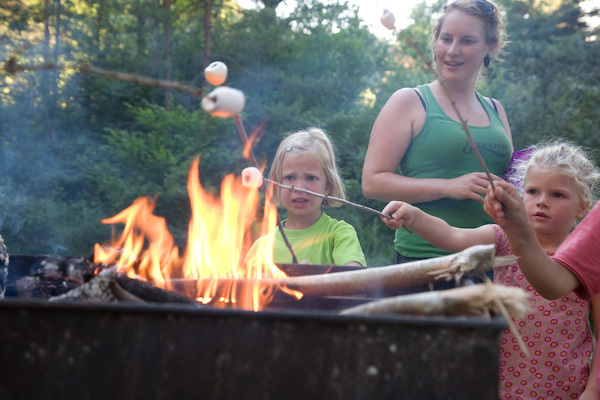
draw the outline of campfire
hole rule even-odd
[[[344,268],[340,266],[320,266],[293,265],[285,271],[273,262],[273,239],[260,241],[260,247],[247,259],[247,251],[255,240],[271,231],[278,223],[278,215],[267,190],[264,197],[264,205],[259,204],[260,189],[266,186],[299,191],[325,198],[329,196],[283,185],[262,176],[262,170],[252,152],[252,144],[259,131],[254,131],[249,140],[239,115],[245,104],[244,94],[238,90],[224,85],[227,77],[227,66],[221,62],[214,62],[205,69],[206,81],[218,87],[202,98],[202,107],[214,117],[233,118],[244,148],[244,157],[254,166],[245,169],[240,176],[228,175],[222,180],[219,199],[205,191],[199,180],[199,159],[192,161],[187,185],[192,215],[189,225],[187,243],[182,255],[169,231],[165,219],[153,214],[155,201],[147,197],[137,198],[129,208],[101,222],[122,226],[121,234],[109,243],[95,244],[93,260],[49,258],[43,261],[35,279],[27,275],[12,286],[18,295],[36,292],[53,301],[70,300],[148,302],[165,301],[212,307],[259,311],[269,307],[275,298],[284,296],[289,304],[304,298],[345,298],[348,306],[347,299],[364,303],[398,294],[401,289],[445,278],[460,283],[465,276],[480,275],[496,266],[515,262],[513,258],[495,259],[493,246],[478,246],[450,256],[401,265],[373,268]],[[425,306],[399,307],[407,300],[391,301],[393,305],[353,308],[345,312],[370,313],[376,310],[380,312],[419,313],[424,309],[437,309],[440,314],[454,314],[453,306],[467,314],[508,313],[521,313],[519,302],[505,300],[520,296],[489,284],[472,290],[460,290],[447,294],[459,302],[448,302],[440,298],[430,298],[424,301],[438,301],[448,304],[440,308]],[[385,218],[391,218],[376,210],[341,199],[329,198]],[[261,223],[257,221],[260,206],[263,210]],[[468,303],[478,303],[472,308]]]
[[[108,224],[123,224],[124,228],[120,237],[108,246],[95,245],[94,262],[105,265],[116,264],[116,271],[129,277],[145,280],[163,289],[174,290],[173,283],[184,279],[197,281],[197,300],[204,304],[210,304],[217,307],[228,305],[244,309],[258,311],[273,298],[275,288],[271,285],[262,284],[261,280],[280,279],[288,276],[273,263],[272,250],[273,242],[263,244],[254,259],[245,260],[246,252],[256,237],[252,232],[258,211],[259,188],[247,188],[242,183],[241,178],[230,175],[224,178],[221,188],[221,195],[218,199],[204,190],[200,183],[198,169],[199,163],[197,158],[192,164],[187,185],[191,204],[192,218],[189,224],[187,248],[184,257],[180,255],[164,219],[152,214],[154,203],[147,198],[138,198],[130,207],[113,217],[102,221]],[[267,197],[265,203],[263,220],[259,230],[261,236],[274,226],[277,215],[274,207]]]

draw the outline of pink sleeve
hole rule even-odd
[[[562,244],[552,258],[568,269],[577,277],[581,284],[575,291],[576,294],[586,300],[591,298],[600,292],[600,202],[597,202],[591,211]]]

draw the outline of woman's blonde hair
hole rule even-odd
[[[536,146],[537,150],[533,153],[529,159],[520,166],[522,176],[524,177],[523,182],[523,187],[525,187],[527,176],[531,167],[536,166],[550,169],[559,173],[570,177],[575,180],[577,189],[577,194],[581,202],[587,204],[586,213],[590,209],[594,201],[594,187],[597,180],[600,176],[600,171],[588,156],[586,151],[580,147],[562,140],[547,142]]]
[[[505,39],[506,35],[506,30],[503,21],[500,9],[493,1],[483,0],[455,0],[447,3],[444,7],[442,15],[437,21],[431,34],[430,43],[432,53],[435,54],[435,47],[447,14],[454,9],[460,10],[470,15],[476,16],[480,18],[484,21],[484,29],[486,37],[486,44],[495,47],[491,55],[495,60],[501,60],[500,56],[503,49],[507,43]]]
[[[342,199],[345,199],[345,189],[342,180],[337,171],[335,152],[331,138],[322,130],[318,128],[312,127],[305,130],[298,131],[287,135],[280,144],[277,150],[271,166],[269,177],[272,180],[281,183],[282,175],[282,165],[285,155],[289,153],[302,154],[309,154],[315,157],[319,162],[323,168],[326,176],[326,185],[331,188],[330,196]],[[281,195],[281,189],[276,187],[273,193],[273,202],[278,206],[282,206]],[[322,206],[327,207],[339,207],[342,203],[328,199],[324,199]]]

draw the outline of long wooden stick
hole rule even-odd
[[[477,245],[458,253],[446,256],[386,266],[366,268],[328,274],[297,276],[280,279],[238,279],[239,283],[260,283],[261,285],[278,287],[285,291],[297,291],[305,295],[324,296],[333,296],[356,295],[381,291],[385,292],[417,285],[434,282],[440,279],[459,279],[466,275],[481,275],[492,268],[516,263],[516,257],[495,257],[495,245]],[[171,284],[187,287],[196,287],[203,282],[217,284],[228,284],[231,279],[224,279],[207,277],[198,279],[171,279]]]
[[[438,279],[459,279],[465,275],[480,275],[496,266],[509,265],[516,262],[514,257],[495,260],[495,245],[477,245],[452,255],[387,266],[366,268],[362,270],[334,273],[335,274],[299,276],[287,278],[282,282],[287,288],[301,292],[306,295],[325,295],[329,296],[355,294],[377,290],[388,290],[401,288],[433,282]]]
[[[377,210],[364,205],[354,203],[350,201],[332,196],[315,192],[305,189],[287,185],[271,180],[267,178],[264,178],[265,181],[270,183],[281,188],[304,193],[317,197],[331,201],[339,202],[353,207],[365,211],[370,212],[385,218],[391,219],[392,217]]]
[[[508,321],[512,315],[518,318],[523,318],[530,307],[528,293],[519,288],[484,283],[445,290],[412,294],[385,298],[345,309],[340,314],[355,314],[366,315],[389,314],[436,315],[446,316],[469,315],[479,315],[492,313],[503,314]]]
[[[200,98],[205,94],[203,89],[192,88],[181,83],[151,78],[132,73],[125,73],[102,69],[87,63],[81,64],[57,64],[51,63],[39,65],[31,65],[19,64],[15,55],[7,60],[2,69],[11,76],[20,72],[31,71],[56,70],[75,70],[85,74],[89,74],[96,75],[111,79],[129,82],[142,86],[149,86],[167,88],[173,89],[182,92],[186,92]]]

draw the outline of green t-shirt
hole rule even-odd
[[[469,173],[483,171],[460,123],[449,118],[439,106],[428,85],[421,85],[420,89],[426,106],[426,118],[422,129],[412,141],[399,166],[400,173],[405,176],[417,178],[435,178],[450,179]],[[479,93],[474,92],[489,116],[490,124],[484,127],[468,126],[469,131],[490,172],[498,176],[502,175],[511,158],[511,146],[505,132],[503,124],[497,113]],[[434,201],[414,204],[425,212],[443,219],[452,226],[470,228],[476,227],[493,222],[484,212],[482,204],[473,200],[458,200],[445,198]],[[418,258],[428,258],[442,256],[450,253],[433,246],[415,233],[410,233],[403,229],[398,229],[395,234],[395,249],[404,256]]]
[[[308,260],[311,264],[330,265],[343,265],[355,261],[366,267],[366,260],[358,239],[357,234],[353,226],[344,221],[339,221],[323,213],[320,217],[312,226],[299,230],[284,229],[285,234],[292,247],[298,262]],[[284,241],[279,229],[275,228],[269,235],[275,234],[275,241],[273,254],[275,264],[292,264],[292,256]],[[249,252],[251,255],[258,242],[265,239],[266,235],[255,242]]]

